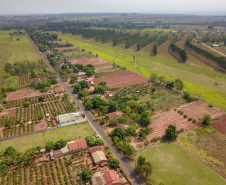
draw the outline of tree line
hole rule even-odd
[[[173,38],[171,42],[170,46],[173,52],[175,52],[179,55],[183,62],[185,62],[186,61],[188,57],[187,58],[187,54],[185,50],[180,48],[181,47],[176,46],[175,44],[178,40],[178,36],[177,36]]]
[[[226,70],[226,57],[216,57],[214,54],[210,53],[210,52],[198,47],[199,46],[194,46],[196,45],[192,44],[190,39],[187,39],[186,42],[186,46],[191,49],[195,51],[196,53],[201,55],[215,62],[221,67]]]

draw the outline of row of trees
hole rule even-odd
[[[175,52],[179,55],[183,62],[185,62],[186,61],[188,57],[187,58],[187,54],[185,50],[180,48],[181,47],[176,46],[175,42],[176,43],[178,39],[178,36],[177,36],[173,38],[171,42],[170,46],[173,52]]]
[[[138,32],[137,34],[129,35],[123,37],[115,38],[117,37],[113,38],[113,46],[116,46],[120,44],[125,41],[127,41],[134,38],[141,36],[140,35]]]
[[[137,51],[138,51],[149,44],[150,44],[154,42],[158,39],[158,35],[155,35],[149,38],[150,39],[145,39],[138,42],[137,47]]]
[[[217,57],[213,54],[208,51],[198,47],[199,46],[197,46],[193,44],[192,44],[190,39],[187,39],[186,42],[186,46],[191,49],[195,51],[197,53],[215,62],[221,67],[226,70],[226,57]]]
[[[126,41],[126,47],[125,45],[126,49],[137,43],[141,40],[142,40],[148,39],[148,34],[146,34],[142,36],[139,35],[141,34],[135,34],[134,33],[133,38],[129,38],[131,39]]]

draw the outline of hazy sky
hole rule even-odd
[[[170,12],[174,13],[181,12],[205,12],[209,11],[214,12],[224,12],[226,15],[226,0],[165,0],[0,0],[0,14],[21,14],[54,13],[76,13],[99,12],[160,12]]]

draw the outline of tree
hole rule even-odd
[[[160,85],[163,81],[164,83],[165,77],[164,76],[160,76],[159,79]]]
[[[10,72],[12,69],[12,65],[9,63],[5,63],[5,72],[10,73]]]
[[[176,126],[175,126],[171,124],[170,124],[166,130],[165,131],[165,135],[166,139],[172,140],[170,139],[176,140],[177,137]]]
[[[31,71],[31,78],[36,78],[36,75],[34,71],[32,69]]]
[[[93,137],[91,136],[87,136],[85,139],[88,145],[91,146],[95,146],[95,141]]]
[[[110,167],[115,169],[118,168],[120,163],[118,159],[113,158],[113,159],[110,160]]]
[[[86,76],[91,77],[93,74],[91,70],[87,70],[85,74]]]
[[[16,150],[11,146],[10,146],[6,148],[4,154],[4,156],[11,156],[12,157],[16,152]]]
[[[123,140],[125,137],[125,132],[122,128],[118,127],[114,129],[110,134],[111,137],[112,135],[113,139],[116,137],[117,137],[121,140]]]
[[[54,149],[57,149],[55,150],[60,149],[66,146],[67,142],[65,140],[61,139],[57,141],[56,140],[54,147]]]
[[[150,162],[146,161],[146,158],[140,155],[137,160],[136,167],[135,167],[138,172],[146,179],[149,179],[147,178],[151,175],[152,171],[152,166]]]
[[[29,107],[30,103],[29,102],[25,102],[23,103],[24,107]]]
[[[133,160],[136,155],[136,151],[133,146],[130,145],[130,143],[125,143],[123,151],[126,156],[130,159],[132,160],[132,158]]]
[[[140,124],[145,127],[149,125],[151,120],[151,118],[150,114],[146,112],[142,112],[141,116],[140,117]]]
[[[53,141],[49,141],[49,143],[48,141],[45,147],[46,151],[49,152],[54,148],[55,144]]]
[[[150,79],[154,82],[156,82],[158,79],[158,75],[154,73],[152,73],[150,77]]]
[[[69,96],[69,94],[68,93],[64,93],[64,95],[62,97],[63,100],[68,98]]]
[[[79,82],[79,86],[80,85],[82,89],[85,88],[89,88],[90,86],[90,85],[87,81],[83,80]]]
[[[74,87],[73,91],[74,93],[78,93],[81,89],[81,85],[79,84],[75,84]]]
[[[108,110],[109,114],[111,112],[115,112],[117,109],[118,105],[115,101],[111,101],[109,104]]]
[[[101,138],[97,138],[95,141],[95,145],[97,146],[98,145],[102,145],[103,144],[103,140]]]
[[[78,96],[79,99],[81,99],[85,97],[86,95],[86,91],[79,91]]]
[[[179,79],[175,79],[175,88],[180,91],[183,90],[184,86],[183,81]]]
[[[212,119],[210,115],[206,114],[204,114],[203,121],[201,122],[205,125],[209,125],[212,121]]]
[[[155,43],[153,49],[153,54],[156,56],[158,52],[157,49],[157,45]]]
[[[44,96],[41,96],[38,98],[41,103],[44,99]]]
[[[140,155],[138,158],[136,163],[136,167],[135,167],[138,172],[142,172],[143,170],[144,164],[145,166],[146,158],[144,156]]]
[[[170,88],[174,88],[174,81],[167,81],[166,83],[166,87]]]
[[[84,181],[88,179],[91,179],[92,177],[92,171],[88,169],[83,169],[81,175],[81,176]]]
[[[92,98],[91,101],[93,105],[94,110],[96,108],[100,108],[98,107],[103,106],[107,104],[106,101],[99,96],[96,96]]]

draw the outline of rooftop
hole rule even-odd
[[[108,113],[109,119],[119,117],[123,115],[122,111],[114,111],[116,112]]]
[[[107,159],[104,153],[102,152],[104,151],[97,151],[93,153],[91,153],[91,154],[95,163],[96,164],[102,161],[107,161]]]
[[[77,150],[83,148],[87,147],[87,143],[86,143],[85,139],[81,138],[81,139],[76,140],[72,142],[69,142],[68,145],[69,151]]]
[[[102,147],[100,146],[93,146],[95,147],[90,147],[89,149],[90,153],[93,153],[97,151],[102,151]]]
[[[106,183],[104,178],[102,174],[103,173],[97,172],[95,173],[94,173],[91,179],[92,185],[105,185]]]
[[[114,170],[110,170],[108,171],[103,175],[106,182],[106,185],[111,185],[119,183],[122,183],[121,179],[119,177],[115,171]]]

